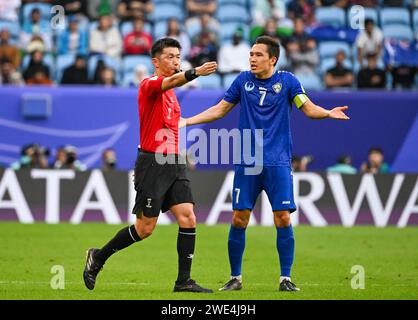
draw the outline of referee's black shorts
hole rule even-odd
[[[166,212],[174,205],[184,203],[194,203],[189,180],[186,175],[186,165],[184,159],[177,155],[165,155],[142,151],[139,151],[135,165],[134,180],[136,193],[135,204],[131,214],[139,215],[141,212],[147,217],[157,217],[161,211]],[[167,163],[161,164],[163,159]]]

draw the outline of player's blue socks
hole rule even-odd
[[[277,238],[276,243],[277,249],[279,256],[281,271],[281,276],[286,277],[290,277],[292,264],[293,264],[294,254],[294,236],[293,232],[292,225],[287,226],[289,227],[277,227]]]
[[[245,234],[246,228],[238,228],[231,225],[229,233],[228,244],[228,250],[229,258],[231,269],[231,276],[237,276],[241,275],[242,260],[245,247]]]

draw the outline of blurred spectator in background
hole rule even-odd
[[[90,19],[94,20],[98,20],[101,16],[106,15],[110,15],[117,12],[117,8],[120,1],[121,0],[87,0],[87,12]]]
[[[152,37],[149,33],[144,31],[144,20],[141,18],[135,18],[133,24],[134,28],[133,31],[127,34],[124,39],[124,53],[128,55],[138,54],[143,55],[150,55],[150,51],[152,46]]]
[[[117,9],[118,15],[122,21],[127,21],[132,20],[138,18],[142,18],[143,20],[147,20],[149,14],[153,12],[154,6],[151,0],[120,0]]]
[[[403,0],[383,0],[383,3],[382,3],[384,7],[402,7],[404,5],[405,1]]]
[[[357,83],[359,89],[368,88],[377,88],[384,89],[386,86],[386,75],[385,71],[377,67],[377,56],[373,53],[369,53],[367,57],[368,64],[366,68],[363,68],[358,72]]]
[[[383,39],[383,34],[381,30],[375,25],[373,19],[365,18],[365,29],[361,31],[358,35],[356,39],[356,45],[358,53],[358,60],[361,68],[363,65],[363,60],[368,54],[373,53],[377,55],[377,59],[379,59],[381,54],[382,45]]]
[[[249,69],[248,53],[250,49],[249,45],[243,41],[243,31],[241,27],[233,34],[232,43],[221,46],[218,56],[218,69],[220,73],[234,73],[244,71]]]
[[[80,30],[79,25],[79,18],[76,16],[72,16],[68,18],[69,23],[69,27],[63,32],[59,34],[58,39],[58,55],[71,54],[84,54],[84,55],[88,54],[88,33],[84,30]]]
[[[35,50],[31,55],[31,59],[27,68],[24,72],[24,78],[27,84],[51,85],[52,81],[49,79],[50,71],[48,66],[43,63],[43,54],[40,50]]]
[[[23,85],[24,83],[21,75],[16,69],[12,63],[8,58],[4,57],[5,58],[0,58],[0,84],[5,85]]]
[[[263,29],[261,34],[258,36],[269,36],[277,40],[280,40],[279,30],[278,29],[277,22],[275,19],[271,18],[267,19],[266,23]]]
[[[107,149],[103,151],[102,156],[102,170],[105,171],[111,171],[116,169],[117,165],[117,159],[115,151],[112,149]]]
[[[272,18],[278,21],[286,16],[286,12],[285,1],[281,0],[256,0],[255,3],[254,8],[252,11],[252,23],[256,25],[263,25],[266,23],[266,19]]]
[[[64,7],[65,13],[65,15],[71,19],[71,18],[75,18],[77,19],[79,23],[81,23],[83,27],[88,25],[89,22],[87,8],[87,0],[53,0],[53,5],[60,5]]]
[[[336,55],[336,65],[332,68],[326,71],[325,78],[324,77],[325,83],[327,88],[335,88],[350,87],[353,85],[354,79],[353,72],[349,69],[344,66],[344,62],[346,57],[344,51],[339,51]]]
[[[292,41],[288,43],[287,48],[287,52],[290,64],[290,68],[293,73],[297,76],[306,75],[311,75],[316,74],[316,68],[319,63],[319,55],[316,48],[316,43],[314,39],[308,39],[307,41],[303,41],[295,42]]]
[[[250,33],[250,42],[253,43],[257,37],[264,35],[270,36],[278,40],[283,44],[285,44],[287,39],[291,37],[294,31],[294,24],[291,20],[284,18],[277,20],[274,16],[266,19],[264,25],[256,25],[251,28]]]
[[[65,69],[61,80],[61,84],[65,85],[66,84],[73,84],[82,85],[87,84],[89,83],[88,74],[87,64],[86,59],[85,57],[81,55],[77,55],[74,64],[69,67]]]
[[[197,34],[203,31],[210,32],[215,39],[220,31],[221,26],[219,22],[213,17],[208,14],[201,14],[203,15],[191,17],[187,19],[185,23],[186,28],[188,31],[193,30],[192,36],[192,43],[197,43]]]
[[[64,165],[63,164],[62,169],[70,169],[78,171],[84,171],[87,169],[85,165],[80,161],[78,160],[78,156],[76,147],[71,145],[64,146],[64,150],[66,154],[66,161]]]
[[[117,85],[116,81],[115,76],[114,70],[108,67],[104,67],[100,72],[98,82],[97,80],[96,84],[102,85],[106,87],[112,87]]]
[[[354,5],[359,5],[364,7],[373,8],[377,7],[379,0],[351,0],[351,4]]]
[[[49,21],[41,19],[41,13],[38,8],[34,8],[31,12],[30,17],[30,21],[25,21],[22,31],[20,35],[20,42],[21,48],[28,52],[32,52],[33,50],[52,51],[52,37],[50,23]],[[34,48],[30,48],[30,46],[34,46]],[[42,50],[40,46],[42,46]]]
[[[119,58],[121,54],[122,50],[122,39],[118,29],[113,26],[113,21],[110,15],[100,16],[99,24],[98,28],[91,31],[90,34],[90,54],[104,54],[110,57],[115,58]]]
[[[308,41],[309,37],[308,33],[305,30],[305,25],[302,19],[300,18],[296,18],[294,21],[294,31],[292,35],[290,40],[291,40],[298,43],[300,45],[301,43],[305,43]]]
[[[189,37],[187,33],[181,30],[181,28],[177,19],[175,18],[170,18],[167,24],[167,28],[166,37],[168,37],[176,39],[180,44],[182,48],[181,53],[181,57],[184,58],[188,55],[191,47],[191,42]]]
[[[391,70],[393,80],[392,85],[393,89],[400,88],[411,89],[414,85],[415,80],[415,76],[417,68],[412,66],[404,65],[400,65],[402,66],[392,67]]]
[[[191,63],[194,68],[205,63],[209,61],[216,61],[217,59],[218,48],[216,43],[213,39],[212,34],[206,31],[201,31],[198,36],[198,42],[191,47],[187,60]]]
[[[366,173],[374,173],[372,174],[381,173],[388,173],[390,172],[390,168],[388,164],[384,161],[384,157],[382,149],[379,147],[373,147],[369,149],[368,158],[367,162],[363,163],[361,166],[361,172]]]
[[[19,0],[0,0],[0,20],[4,20],[8,21],[17,22],[19,18],[19,12],[21,5],[21,1]]]
[[[333,6],[338,7],[344,9],[346,9],[350,3],[350,0],[320,0],[320,5],[325,6]]]
[[[216,0],[186,0],[186,9],[188,13],[189,17],[196,16],[201,16],[199,15],[205,14],[214,15],[217,9],[217,4]]]
[[[20,62],[21,62],[19,49],[9,43],[10,39],[10,32],[6,29],[2,29],[0,32],[0,59],[4,58],[8,58],[12,63],[15,69],[18,69],[20,66]]]
[[[287,14],[290,19],[294,20],[294,19],[299,17],[303,19],[304,23],[309,26],[310,26],[315,22],[314,13],[314,9],[315,1],[313,0],[293,0],[288,3],[287,8]]]
[[[392,39],[386,39],[384,44],[385,50],[384,60],[386,65],[387,70],[391,72],[392,76],[392,86],[394,89],[401,88],[405,88],[409,89],[413,87],[415,82],[415,74],[418,68],[418,46],[416,41],[410,42],[411,41]]]
[[[58,146],[56,150],[54,162],[50,165],[51,168],[56,169],[65,169],[65,167],[67,163],[67,153],[64,146]]]
[[[130,87],[134,87],[138,88],[143,79],[149,77],[148,71],[146,66],[141,64],[140,64],[135,67],[135,76],[134,78],[129,84]]]
[[[326,171],[329,173],[354,174],[358,173],[357,172],[357,169],[351,165],[351,157],[347,155],[343,155],[338,158],[336,164],[330,167],[328,167]]]
[[[305,172],[308,170],[308,166],[312,161],[313,163],[313,157],[309,155],[304,156],[300,157],[296,155],[295,154],[292,158],[291,163],[293,173],[294,172]]]
[[[43,169],[48,167],[49,149],[46,148],[38,144],[31,144],[23,147],[21,153],[21,158],[17,161],[11,164],[11,168],[15,170],[26,169],[39,168]]]

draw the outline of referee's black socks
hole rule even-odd
[[[189,279],[190,277],[192,261],[194,253],[195,248],[196,228],[180,228],[179,229],[177,241],[178,263],[179,263],[178,276],[176,283],[178,284],[183,283]]]
[[[113,254],[120,250],[124,249],[132,244],[141,240],[141,239],[137,233],[134,225],[124,228],[117,233],[114,238],[109,241],[94,257],[104,264],[107,259]]]

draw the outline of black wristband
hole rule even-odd
[[[198,77],[200,77],[196,74],[196,70],[194,67],[193,69],[187,70],[185,73],[185,77],[188,82],[189,82],[197,78]]]

